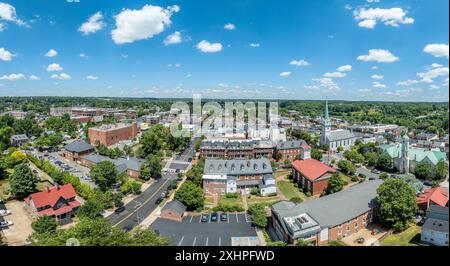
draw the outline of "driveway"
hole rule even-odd
[[[162,178],[156,181],[149,187],[139,195],[136,199],[125,205],[125,210],[121,213],[118,214],[114,213],[107,217],[107,218],[113,226],[119,227],[127,231],[131,230],[138,225],[154,211],[157,207],[156,201],[163,191],[167,190],[172,181],[177,179],[176,175],[168,173],[163,173]]]
[[[221,222],[219,218],[217,222],[201,222],[201,215],[197,214],[185,216],[181,222],[178,222],[161,218],[158,218],[154,223],[150,225],[150,229],[157,231],[161,236],[170,238],[173,245],[178,246],[232,246],[232,239],[245,238],[249,237],[253,241],[257,236],[255,228],[252,224],[249,215],[242,213],[238,214],[234,213],[229,213],[227,222]]]
[[[15,246],[25,245],[27,242],[26,240],[32,232],[31,224],[32,222],[31,216],[26,211],[24,207],[24,203],[19,201],[8,201],[6,204],[6,208],[11,211],[11,215],[6,216],[1,218],[5,220],[12,221],[14,224],[3,230],[4,236],[7,240],[8,245]]]

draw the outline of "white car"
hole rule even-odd
[[[0,228],[7,227],[13,225],[13,222],[9,221],[0,221]]]
[[[0,210],[0,216],[5,216],[11,214],[11,211],[9,210]]]

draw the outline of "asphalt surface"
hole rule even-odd
[[[357,176],[358,174],[362,174],[368,178],[373,178],[377,179],[379,178],[379,174],[372,173],[371,171],[367,169],[362,167],[358,167],[356,171]]]
[[[201,215],[191,215],[184,217],[182,221],[180,222],[159,218],[150,226],[150,229],[154,230],[164,237],[168,237],[174,246],[230,246],[232,245],[231,241],[232,237],[257,237],[255,227],[252,225],[250,217],[246,214],[228,214],[228,219],[226,222],[219,219],[217,222],[201,222]]]
[[[155,182],[148,188],[139,195],[136,199],[125,205],[125,210],[118,214],[114,213],[107,217],[107,218],[113,226],[117,226],[127,231],[133,230],[132,229],[137,226],[157,208],[156,200],[159,198],[162,192],[166,191],[172,182],[178,178],[175,174],[167,173],[163,173],[161,178]]]
[[[117,226],[128,232],[137,226],[157,208],[156,200],[160,197],[161,193],[167,190],[171,183],[179,177],[174,173],[162,173],[162,177],[139,195],[136,199],[125,205],[125,210],[118,214],[114,213],[107,217],[107,218],[113,226]],[[179,161],[187,162],[189,157],[195,154],[195,138],[190,141],[190,142],[188,147],[181,153]]]

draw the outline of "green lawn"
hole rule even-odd
[[[281,200],[280,199],[278,196],[268,197],[261,197],[253,195],[251,195],[251,197],[247,199],[248,206],[249,205],[257,203],[262,203],[268,206],[269,206]]]
[[[409,228],[402,232],[392,234],[382,241],[381,244],[383,246],[416,246],[418,245],[420,241],[420,237],[421,227],[420,227],[416,225],[411,225]]]
[[[283,170],[285,171],[274,172],[273,175],[275,178],[282,176],[288,176],[291,172],[291,170]]]
[[[220,204],[229,206],[232,205],[234,206],[235,205],[243,207],[243,203],[240,194],[238,198],[226,198],[226,196],[223,196],[223,195],[219,197],[219,201],[218,203]]]
[[[289,199],[296,197],[298,197],[302,199],[302,200],[306,200],[307,198],[305,194],[298,189],[300,188],[296,188],[292,182],[288,181],[278,181],[277,184],[278,189],[282,192],[285,197]]]
[[[336,240],[331,242],[327,245],[332,246],[349,246],[343,242],[339,240]]]

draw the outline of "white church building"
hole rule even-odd
[[[325,114],[323,126],[320,139],[320,146],[328,145],[330,151],[334,152],[338,150],[338,147],[342,147],[345,151],[355,144],[356,139],[355,135],[350,131],[345,129],[331,130],[331,125],[328,112],[328,101],[326,101],[325,106]]]

